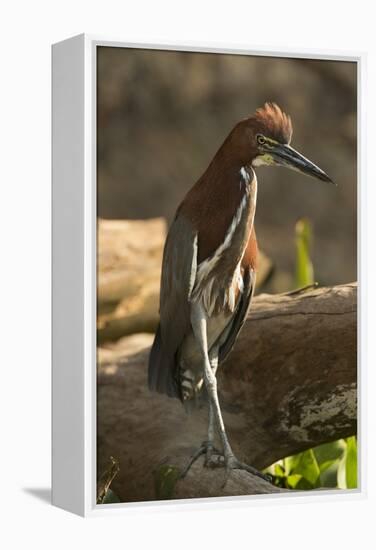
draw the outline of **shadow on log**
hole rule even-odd
[[[310,291],[278,295],[260,295],[254,299],[250,314],[229,358],[219,369],[218,382],[224,418],[230,440],[237,457],[260,469],[264,468],[281,458],[325,442],[356,434],[357,413],[356,396],[357,363],[356,320],[357,287],[354,283]],[[173,482],[166,492],[160,491],[160,475],[164,465],[169,465],[176,474],[182,469],[191,454],[206,436],[207,413],[206,407],[188,416],[178,400],[149,392],[147,386],[147,361],[152,335],[140,334],[121,339],[98,350],[98,472],[103,471],[110,455],[119,460],[120,470],[112,487],[122,501],[141,501],[162,498],[185,498],[277,492],[281,490],[245,472],[234,472],[223,489],[224,469],[207,470],[199,460],[184,480]]]

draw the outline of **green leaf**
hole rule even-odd
[[[285,477],[285,471],[282,465],[278,463],[277,462],[274,466],[274,475],[281,477]]]
[[[298,474],[295,474],[287,476],[287,483],[289,488],[293,489],[297,488],[298,483],[302,480],[302,475]]]
[[[340,463],[339,459],[332,461],[328,461],[324,463],[320,466],[320,486],[328,488],[337,488],[337,475],[338,467]]]
[[[300,459],[300,453],[298,453],[298,454],[287,457],[284,459],[284,463],[285,471],[287,475],[292,474],[294,473],[295,469],[299,463]]]
[[[347,446],[346,455],[346,463],[345,467],[346,477],[346,482],[347,488],[351,489],[353,488],[357,488],[357,445],[355,436],[346,439]]]
[[[283,460],[279,460],[263,470],[264,473],[266,473],[270,474],[275,477],[285,477],[285,472],[283,464]]]
[[[320,477],[321,475],[321,474],[325,473],[326,470],[332,467],[333,464],[336,464],[338,468],[339,460],[340,459],[336,459],[334,460],[329,460],[320,464],[319,463],[320,473]]]
[[[338,466],[337,475],[337,487],[341,489],[345,489],[347,488],[346,477],[346,453],[343,458],[340,461]]]
[[[323,465],[329,462],[342,458],[346,449],[346,442],[342,439],[332,442],[323,444],[318,446],[314,448],[315,457],[320,467],[321,472],[323,468]]]
[[[312,237],[312,231],[310,222],[306,219],[302,218],[296,223],[295,230],[296,252],[296,285],[298,288],[313,284],[314,282],[314,272],[312,263],[310,257],[310,248]]]
[[[319,479],[320,474],[320,470],[314,453],[312,449],[310,449],[300,454],[300,458],[298,463],[294,469],[294,474],[301,474],[304,479],[306,480],[314,487]]]
[[[302,477],[301,478],[298,482],[295,487],[296,490],[311,490],[315,488],[315,485],[311,484],[306,478]]]
[[[343,489],[350,488],[357,488],[357,449],[356,440],[355,436],[345,439],[346,446],[346,450],[343,457],[340,462],[338,469],[338,487]]]
[[[172,497],[176,482],[180,477],[180,471],[176,467],[171,465],[166,464],[159,467],[155,474],[155,491],[157,498],[162,500],[169,499]]]

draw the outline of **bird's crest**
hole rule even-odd
[[[292,125],[290,116],[285,114],[276,103],[268,102],[264,104],[264,106],[257,109],[253,117],[265,134],[281,143],[289,144],[292,136]]]

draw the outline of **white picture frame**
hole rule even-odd
[[[362,498],[366,493],[365,444],[363,434],[363,424],[365,405],[365,373],[361,352],[364,347],[365,290],[364,249],[362,242],[365,224],[365,169],[364,156],[365,114],[364,79],[365,54],[346,55],[340,52],[302,51],[289,50],[279,51],[247,47],[243,49],[216,44],[132,44],[83,34],[52,45],[52,213],[53,219],[52,288],[53,302],[52,325],[52,500],[54,505],[82,516],[134,511],[146,507],[150,509],[192,507],[239,506],[267,504],[271,499],[278,502],[315,499],[332,500]],[[359,408],[358,423],[359,455],[359,489],[338,493],[328,490],[309,493],[285,495],[265,495],[194,500],[96,505],[96,211],[96,50],[98,46],[143,48],[188,51],[352,61],[358,65],[358,275],[359,287],[358,318],[358,384]]]

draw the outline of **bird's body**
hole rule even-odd
[[[217,395],[216,372],[218,365],[230,352],[247,315],[255,285],[257,265],[257,243],[254,225],[257,195],[257,180],[254,167],[271,164],[285,164],[330,182],[324,173],[289,146],[292,131],[290,119],[275,104],[267,104],[252,117],[237,124],[214,157],[204,174],[192,188],[181,203],[168,233],[163,256],[160,305],[160,322],[150,355],[149,366],[149,385],[151,389],[180,399],[187,405],[196,403],[204,384],[209,400],[209,419],[208,442],[199,450],[207,452],[207,464],[212,454],[214,433],[217,428],[222,441],[224,460],[227,469],[240,467],[257,474],[254,469],[236,460],[227,439]]]
[[[207,317],[207,333],[209,354],[214,349],[223,358],[231,349],[230,341],[234,341],[247,311],[255,281],[257,254],[257,244],[253,223],[255,213],[257,189],[257,180],[252,168],[243,168],[238,173],[222,174],[223,182],[223,193],[210,197],[209,179],[205,177],[192,190],[183,202],[178,214],[188,219],[191,212],[197,213],[189,220],[197,236],[197,266],[194,285],[191,294],[191,301],[202,304]],[[203,383],[202,359],[200,350],[191,327],[183,339],[177,358],[180,379],[181,397],[186,404],[191,400],[195,402]],[[208,200],[200,204],[196,202],[202,194],[201,185],[207,185]],[[204,232],[200,225],[200,220],[210,220],[209,226],[214,230]],[[240,321],[234,314],[239,311],[239,305],[242,300],[246,301]],[[235,192],[229,194],[227,184],[230,177],[234,179]],[[226,212],[221,206],[218,199],[227,195]]]

